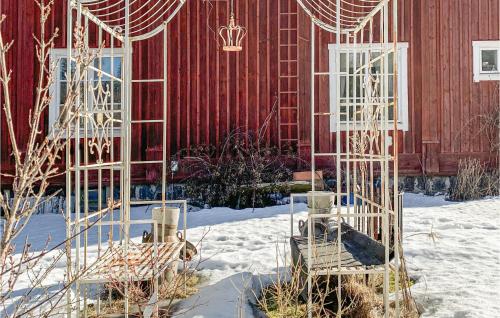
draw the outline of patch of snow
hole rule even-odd
[[[422,195],[405,195],[404,222],[404,250],[410,273],[419,279],[412,289],[415,297],[423,304],[426,310],[424,317],[498,317],[500,310],[500,221],[500,198],[496,198],[460,203],[446,201],[441,197],[429,197]],[[435,243],[430,236],[431,230],[437,236]]]
[[[425,317],[495,317],[500,311],[499,298],[500,274],[500,197],[462,203],[448,202],[441,196],[434,197],[412,194],[404,194],[404,247],[411,276],[416,277],[417,281],[412,290],[417,299],[426,309]],[[255,286],[255,281],[250,285],[251,276],[273,274],[282,263],[283,251],[288,249],[288,238],[290,230],[289,205],[258,209],[234,210],[227,208],[206,209],[188,213],[188,239],[195,244],[203,238],[201,253],[200,271],[209,278],[198,294],[182,302],[183,308],[193,308],[180,316],[201,318],[238,317],[253,317],[253,309],[244,300]],[[46,214],[34,216],[26,229],[35,250],[43,247],[49,233],[52,237],[51,245],[65,239],[65,224],[62,216]],[[64,277],[65,261],[61,261],[48,281],[48,285],[58,285]],[[151,207],[137,207],[132,210],[131,219],[151,219]],[[298,219],[306,219],[306,204],[295,204],[294,225],[296,234]],[[96,231],[89,231],[89,253],[96,253],[97,236]],[[139,240],[143,230],[149,230],[149,226],[134,226],[130,232]],[[27,287],[29,281],[25,280],[16,285],[19,296]],[[429,234],[431,230],[437,237],[434,243]],[[18,239],[18,245],[22,244],[24,237]],[[277,249],[280,253],[277,265]]]

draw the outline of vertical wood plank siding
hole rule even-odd
[[[280,97],[281,122],[292,124],[284,127],[278,124],[278,114],[274,113],[265,137],[266,144],[279,146],[281,138],[298,138],[300,154],[306,158],[310,141],[310,52],[309,48],[310,20],[293,0],[234,0],[237,20],[249,30],[241,53],[222,52],[216,32],[218,26],[227,23],[229,6],[227,1],[206,2],[189,0],[168,27],[168,103],[168,154],[174,154],[179,150],[202,144],[218,145],[231,130],[255,131],[261,128],[269,115],[280,88],[298,90],[298,97]],[[498,0],[399,0],[400,41],[409,42],[408,67],[409,131],[401,135],[401,171],[405,174],[420,174],[423,170],[431,174],[452,174],[456,172],[458,158],[474,156],[486,161],[494,160],[486,137],[478,132],[477,118],[498,108],[497,82],[474,83],[472,79],[472,40],[500,40],[500,4]],[[8,16],[1,28],[6,40],[15,40],[7,61],[13,70],[11,86],[15,125],[21,145],[25,143],[28,135],[26,124],[34,97],[34,84],[37,73],[35,51],[32,34],[39,31],[37,8],[32,0],[0,0],[0,11]],[[163,67],[161,35],[134,45],[134,78],[161,78]],[[159,119],[162,114],[163,91],[160,84],[133,84],[133,119]],[[161,125],[149,124],[133,128],[133,159],[151,160],[161,153]],[[66,47],[66,0],[56,0],[54,11],[49,24],[50,28],[58,27],[60,31],[57,47]],[[318,30],[316,57],[318,71],[326,71],[328,67],[327,44],[335,41],[333,36]],[[334,147],[328,119],[319,119],[316,124],[319,147],[323,150]],[[7,159],[11,151],[2,115],[1,155],[3,171],[12,169],[12,163]],[[328,110],[328,78],[317,81],[316,101],[320,110]],[[298,25],[293,25],[293,19],[282,20],[281,28],[297,28],[297,34],[280,33],[280,12],[295,12],[298,16]],[[280,81],[280,59],[298,57],[297,68],[290,64],[281,70],[281,75],[292,77],[299,74],[299,81]],[[135,176],[138,180],[146,179],[146,172],[142,171]],[[280,52],[280,40],[291,45]],[[297,102],[299,106],[298,114],[286,107],[295,107]],[[298,125],[298,137],[291,126]],[[48,129],[46,120],[42,129]]]
[[[409,131],[400,136],[401,153],[400,158],[400,169],[402,174],[420,174],[424,171],[430,174],[442,174],[447,175],[456,173],[457,165],[460,158],[472,156],[494,164],[499,155],[491,152],[490,145],[485,135],[479,131],[479,117],[499,109],[498,95],[499,82],[473,82],[473,70],[472,41],[481,40],[500,40],[500,2],[496,0],[399,0],[399,41],[409,43],[408,59]],[[299,43],[300,65],[300,91],[301,119],[300,134],[303,153],[307,153],[310,142],[309,107],[310,90],[309,59],[310,20],[306,14],[300,13]],[[318,45],[316,51],[317,71],[324,71],[328,69],[327,44],[334,42],[335,37],[318,30],[315,38]],[[328,138],[329,123],[320,121],[316,123],[316,136],[322,136],[316,142],[322,151],[334,150],[332,138]],[[322,80],[318,80],[316,86],[316,102],[320,111],[328,109],[328,86]]]

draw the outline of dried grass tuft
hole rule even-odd
[[[262,288],[261,293],[257,300],[258,307],[270,318],[302,318],[307,317],[307,307],[306,302],[301,296],[306,286],[300,279],[300,270],[295,270],[293,264],[289,270],[290,277],[286,281],[279,279]],[[342,317],[349,318],[384,318],[384,305],[380,287],[381,279],[377,276],[373,276],[367,281],[363,275],[347,276],[342,280]],[[313,317],[336,317],[337,310],[336,299],[336,284],[332,283],[331,290],[326,290],[318,286],[324,287],[325,279],[321,277],[313,277],[313,285],[319,288],[314,288]],[[415,302],[406,288],[412,285],[412,281],[408,279],[405,273],[400,273],[400,290],[402,294],[400,301],[400,318],[419,318],[419,314]],[[394,300],[390,305],[389,317],[396,317]],[[395,289],[394,282],[394,274],[392,274],[392,293]]]
[[[300,274],[301,268],[297,265],[292,264],[286,274],[290,276],[286,278],[281,277],[279,265],[277,266],[278,274],[276,279],[270,284],[262,287],[260,295],[256,295],[257,300],[257,304],[262,311],[270,318],[301,318],[307,316],[307,305],[301,300],[301,294],[304,290],[305,286],[301,280]]]
[[[347,317],[374,318],[378,318],[383,316],[383,302],[379,295],[376,294],[374,290],[354,277],[348,277],[344,283],[344,289],[346,296],[351,302],[344,312],[342,316]]]
[[[492,169],[488,170],[485,164],[481,163],[478,159],[468,158],[459,162],[457,177],[455,182],[453,182],[449,190],[448,199],[454,201],[461,201],[476,200],[488,196],[495,196],[500,194],[500,175],[498,170]]]

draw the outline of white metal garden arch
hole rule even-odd
[[[307,250],[308,316],[313,317],[313,276],[327,273],[338,278],[339,283],[345,275],[374,274],[383,274],[383,297],[385,317],[389,317],[390,299],[389,280],[391,255],[395,255],[395,316],[400,317],[398,260],[399,252],[399,219],[400,199],[398,193],[398,97],[397,93],[398,59],[390,56],[397,53],[398,25],[398,13],[397,0],[296,0],[311,20],[310,46],[311,50],[310,116],[311,126],[311,176],[316,174],[316,162],[318,158],[331,158],[335,161],[336,183],[333,194],[316,191],[316,178],[312,176],[312,201],[321,196],[334,196],[333,205],[328,212],[315,211],[315,203],[309,210],[307,226]],[[353,266],[342,261],[344,253],[342,242],[344,224],[384,245],[382,264],[368,266],[357,263]],[[329,70],[317,70],[315,58],[316,47],[315,36],[318,27],[327,32],[335,34],[335,42],[329,45],[330,55]],[[314,223],[325,218],[333,222],[337,236],[327,253],[328,259],[317,250],[323,241],[314,234]],[[330,130],[335,133],[334,152],[317,147],[317,140],[324,138],[330,139],[329,134],[317,136],[316,119],[327,116],[334,125]],[[317,78],[322,76],[329,76],[330,112],[320,111],[315,100]],[[337,288],[338,317],[342,317],[342,288]],[[301,195],[292,195],[291,213],[292,219],[291,232],[293,240],[293,197]],[[393,183],[389,177],[393,170]]]
[[[153,281],[151,299],[144,312],[145,317],[158,310],[158,277],[183,248],[186,254],[186,247],[181,242],[167,243],[158,242],[155,234],[153,243],[139,243],[131,241],[131,225],[152,224],[156,234],[158,223],[153,220],[131,220],[131,207],[135,205],[156,204],[164,208],[170,204],[183,204],[183,237],[186,238],[186,200],[167,200],[166,194],[167,154],[167,93],[168,67],[167,58],[168,46],[167,25],[183,6],[187,0],[68,0],[67,29],[67,65],[74,64],[74,40],[75,28],[83,27],[85,47],[89,47],[89,36],[97,43],[96,47],[105,47],[109,54],[105,56],[99,55],[85,73],[80,97],[75,108],[80,110],[75,122],[68,128],[67,136],[75,136],[66,148],[66,185],[67,237],[75,251],[67,260],[67,280],[70,286],[67,292],[67,316],[87,317],[90,298],[98,316],[101,308],[101,296],[92,297],[93,286],[114,280],[125,284],[124,311],[127,318],[130,312],[127,288],[129,282],[147,279]],[[163,77],[142,79],[132,75],[132,44],[157,36],[163,44]],[[132,127],[140,124],[156,124],[162,127],[162,155],[158,160],[132,161]],[[131,192],[132,167],[149,164],[161,166],[161,198],[145,201],[132,200]],[[162,117],[153,119],[132,118],[134,101],[132,85],[136,83],[147,85],[153,83],[162,84],[163,102]],[[71,72],[80,73],[80,67],[67,67],[67,77],[71,79]],[[93,208],[90,196],[95,188],[97,202]],[[97,251],[91,251],[89,244],[92,240],[97,243]],[[119,211],[119,217],[114,217],[114,211]],[[92,185],[90,180],[98,180]]]

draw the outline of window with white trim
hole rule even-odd
[[[473,68],[474,82],[487,81],[496,81],[500,80],[500,68],[499,64],[500,60],[500,41],[473,41]]]
[[[92,69],[89,70],[87,79],[89,84],[96,87],[100,79],[104,89],[109,92],[105,106],[112,110],[113,118],[117,120],[121,120],[122,98],[122,83],[112,78],[122,78],[123,51],[120,49],[113,49],[113,59],[111,56],[111,49],[103,49],[100,57],[96,58],[93,62]],[[55,76],[54,83],[51,89],[52,98],[49,110],[49,126],[51,127],[58,120],[61,109],[65,102],[67,93],[68,53],[68,49],[51,49],[50,56],[51,63],[57,63],[57,70]],[[96,99],[92,98],[92,94],[84,94],[84,82],[81,85],[81,102],[84,102],[84,98],[87,97],[88,111],[93,109],[98,105],[94,105]],[[115,137],[120,135],[120,122],[113,122],[114,132]],[[71,62],[71,75],[76,71],[75,62]],[[83,134],[84,121],[80,120],[80,129]],[[99,78],[98,68],[102,71]],[[103,116],[97,113],[93,116]],[[89,128],[89,135],[93,134]],[[96,89],[93,94],[98,94]]]
[[[372,74],[381,73],[382,64],[380,59],[376,58],[381,55],[381,44],[341,44],[338,46],[335,44],[329,44],[330,71],[330,108],[331,113],[335,113],[336,109],[337,95],[337,78],[340,78],[340,94],[339,98],[341,114],[340,117],[340,130],[347,130],[347,116],[349,116],[350,129],[354,129],[353,124],[355,114],[359,118],[360,110],[363,104],[366,92],[364,81],[365,76],[369,73]],[[398,126],[400,130],[407,131],[408,127],[408,43],[402,42],[397,44],[398,72]],[[389,103],[393,102],[394,93],[393,80],[394,73],[393,66],[393,53],[388,54],[389,66],[388,80],[389,84]],[[336,116],[331,116],[330,127],[330,131],[336,131],[337,120]],[[360,67],[367,63],[369,57],[373,61],[371,69]],[[392,104],[389,108],[389,123],[394,117],[393,108]],[[340,53],[340,63],[339,67],[335,66],[337,53]],[[391,48],[393,44],[387,44],[387,49]],[[336,72],[340,72],[337,77]]]

